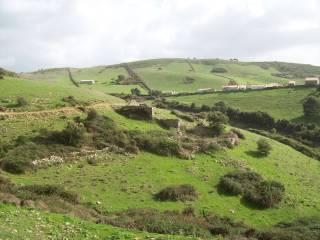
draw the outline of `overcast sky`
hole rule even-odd
[[[171,57],[227,58],[238,58],[242,60],[272,60],[309,63],[320,66],[320,0],[156,0],[0,0],[0,66],[16,71],[29,71],[41,68],[69,66],[78,67],[111,64],[126,61],[150,58]]]

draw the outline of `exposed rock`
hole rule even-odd
[[[21,199],[20,199],[13,195],[8,193],[1,193],[0,197],[0,201],[1,201],[6,204],[11,204],[16,206],[20,206],[21,204]]]
[[[33,208],[35,208],[35,202],[32,200],[24,200],[21,202],[21,206],[25,206]]]

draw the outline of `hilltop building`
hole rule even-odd
[[[310,78],[305,78],[305,85],[308,86],[314,86],[319,85],[319,78],[317,77],[308,77]]]
[[[197,89],[198,94],[199,93],[212,92],[215,90],[211,88],[204,88],[202,89]]]
[[[95,84],[95,80],[81,80],[80,79],[79,84],[86,84],[90,85]]]
[[[265,86],[268,88],[278,88],[284,86],[282,84],[276,83],[270,83]]]
[[[266,85],[251,85],[247,86],[247,89],[255,90],[259,90],[267,88],[266,87]]]
[[[239,86],[237,85],[226,85],[228,86],[223,86],[222,89],[224,91],[238,91],[239,90]]]
[[[289,81],[288,84],[288,86],[295,86],[296,85],[296,81]]]

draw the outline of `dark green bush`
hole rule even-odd
[[[22,107],[28,105],[28,104],[27,100],[23,97],[17,97],[17,105],[18,107]]]
[[[45,158],[52,155],[64,155],[70,152],[75,151],[75,148],[56,144],[45,145],[43,144],[38,144],[31,142],[21,145],[9,150],[2,158],[1,164],[1,168],[6,171],[11,173],[20,174],[24,172],[29,169],[33,169],[32,161],[35,160]]]
[[[66,201],[73,203],[79,203],[79,196],[75,193],[68,191],[66,191],[63,187],[55,185],[26,185],[28,186],[19,187],[16,192],[17,196],[23,199],[31,199],[36,200],[40,197],[57,197],[61,198]]]
[[[226,174],[220,180],[218,184],[218,190],[225,193],[233,195],[240,195],[253,188],[262,181],[263,181],[263,178],[257,173],[249,171],[237,171]]]
[[[213,73],[225,73],[228,71],[224,68],[220,67],[213,67],[211,71]]]
[[[153,153],[164,156],[180,156],[180,155],[182,148],[180,142],[167,134],[159,131],[151,131],[143,133],[141,132],[137,132],[133,131],[135,132],[130,132],[131,139],[135,141],[137,145],[138,148]]]
[[[163,189],[156,194],[155,195],[155,199],[162,201],[193,201],[197,199],[198,198],[198,194],[196,190],[192,185],[188,184],[184,184],[182,185],[170,186]]]
[[[254,172],[246,171],[234,171],[236,172],[229,173],[223,176],[220,180],[217,187],[219,192],[225,193],[233,195],[242,195],[244,201],[248,203],[257,207],[264,208],[268,208],[272,207],[280,202],[283,198],[285,192],[285,188],[281,183],[274,181],[264,181],[262,177],[258,174]]]
[[[125,147],[129,145],[130,144],[130,140],[127,134],[118,128],[117,124],[111,119],[105,116],[102,116],[98,115],[93,117],[89,115],[88,116],[84,123],[88,133],[91,134],[93,144],[99,149],[101,149],[110,145],[115,145],[121,147]]]
[[[257,143],[257,149],[260,155],[263,156],[268,156],[270,153],[272,149],[271,145],[264,139],[260,139]]]
[[[281,201],[284,195],[285,190],[284,186],[280,183],[275,181],[264,181],[259,184],[255,188],[245,192],[244,198],[248,203],[264,208],[268,208],[272,207],[277,204]]]

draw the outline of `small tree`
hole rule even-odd
[[[22,106],[26,106],[28,103],[26,99],[22,97],[18,97],[17,100],[17,106],[22,107]]]
[[[303,104],[304,116],[308,118],[320,117],[320,100],[318,98],[314,97],[308,97],[304,103]]]
[[[201,111],[208,112],[212,109],[207,105],[203,104],[201,107]]]
[[[135,88],[131,89],[132,96],[133,95],[140,96],[141,95],[141,91],[137,88]]]
[[[227,116],[220,112],[216,111],[209,114],[207,120],[209,123],[210,128],[213,130],[215,135],[219,135],[223,133],[225,129],[225,128],[224,124],[227,124],[229,120]]]
[[[268,156],[270,153],[272,149],[271,145],[264,139],[260,139],[257,143],[257,149],[259,153],[263,156]]]

